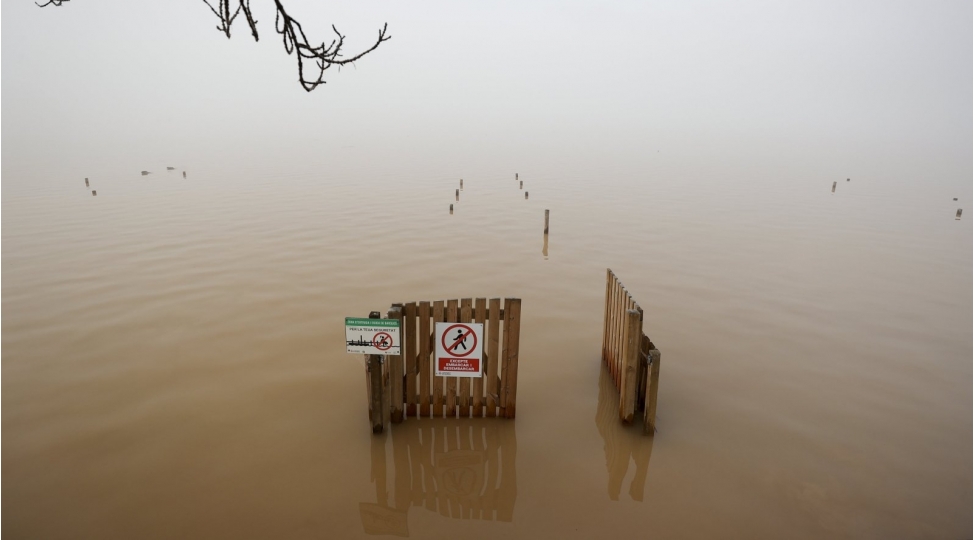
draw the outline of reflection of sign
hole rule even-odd
[[[365,533],[372,535],[392,535],[404,537],[409,537],[407,512],[370,503],[359,503],[361,519]]]
[[[482,357],[483,323],[450,323],[436,322],[436,376],[482,377]]]
[[[467,450],[456,450],[447,453],[436,455],[436,472],[439,488],[443,493],[461,497],[480,496],[484,482],[484,459],[482,452]]]
[[[395,319],[381,319],[355,318],[347,317],[345,321],[347,353],[386,355],[400,355],[400,330],[399,321]]]

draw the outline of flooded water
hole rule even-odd
[[[379,534],[423,538],[583,538],[631,536],[669,538],[963,538],[972,528],[972,195],[875,176],[782,178],[738,167],[721,173],[662,157],[608,168],[541,167],[519,170],[482,161],[466,168],[411,163],[333,167],[314,163],[282,170],[204,165],[166,172],[162,164],[104,168],[70,177],[3,169],[3,533],[11,538],[353,538]],[[343,318],[387,310],[391,303],[477,296],[523,298],[518,419],[408,420],[377,437],[369,429],[361,357],[344,353]],[[615,414],[616,391],[599,364],[606,268],[612,268],[646,310],[646,330],[663,353],[656,436],[621,426]],[[543,210],[551,209],[551,235],[543,239]]]

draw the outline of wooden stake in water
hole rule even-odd
[[[186,171],[183,171],[182,174],[182,175],[185,180],[186,176]]]
[[[92,194],[93,196],[97,196],[97,192],[96,190],[92,190]],[[959,211],[959,217],[960,215],[960,209]]]
[[[455,201],[459,201],[459,189],[456,189],[455,192]]]
[[[956,213],[956,220],[960,220],[962,215],[963,209],[959,208]]]
[[[460,189],[463,189],[464,185],[462,184],[464,184],[463,179],[460,179]]]
[[[373,433],[381,433],[383,430],[383,379],[382,369],[383,357],[380,355],[366,355],[366,362],[367,376],[369,380],[369,405],[370,419]],[[379,319],[381,316],[379,312],[370,312],[369,319]]]
[[[452,204],[450,204],[450,214],[452,215],[454,211],[454,205]]]
[[[85,186],[88,187],[89,187],[89,180],[86,176],[85,181]]]
[[[515,178],[517,181],[519,178],[519,177],[518,173],[516,173]]]
[[[836,186],[837,186],[837,182],[835,180],[833,183],[831,192],[835,192]]]
[[[849,182],[850,180],[850,178],[846,178],[848,179],[845,181]]]
[[[544,234],[547,235],[549,234],[549,215],[550,213],[548,209],[545,210],[544,227]]]
[[[956,201],[959,199],[956,197],[952,199],[954,200],[952,201]],[[87,186],[87,183],[86,184]]]
[[[529,194],[526,190],[525,195],[525,196],[526,201],[529,197]]]
[[[523,189],[523,181],[519,181],[519,189]]]

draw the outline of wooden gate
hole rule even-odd
[[[607,269],[607,275],[602,357],[620,394],[619,417],[625,424],[633,423],[636,412],[641,409],[644,414],[644,431],[652,434],[655,430],[655,418],[660,362],[660,353],[643,330],[643,310],[626,289],[611,269]]]
[[[388,313],[388,318],[401,320],[401,356],[367,356],[367,388],[369,393],[370,417],[374,432],[381,432],[387,416],[392,423],[398,423],[407,417],[429,418],[452,417],[515,417],[516,408],[520,329],[521,300],[516,298],[493,298],[436,300],[393,304]],[[435,376],[435,322],[484,323],[483,374],[480,378]]]

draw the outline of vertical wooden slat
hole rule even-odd
[[[647,388],[647,383],[648,379],[647,374],[649,367],[649,352],[651,348],[651,342],[641,327],[641,332],[639,369],[637,377],[638,388],[637,399],[637,410],[644,410],[646,402]]]
[[[405,305],[405,313],[403,329],[404,344],[403,351],[405,362],[406,398],[406,416],[411,417],[417,415],[417,377],[418,371],[417,367],[416,318],[416,306],[415,302],[410,302]]]
[[[370,380],[370,391],[369,395],[370,403],[370,420],[373,433],[379,433],[383,431],[383,395],[382,372],[382,363],[383,359],[381,355],[366,355],[367,367]],[[378,319],[381,317],[380,313],[374,311],[369,314],[369,319]]]
[[[489,348],[482,342],[482,355],[480,361],[481,375],[473,380],[473,408],[472,417],[483,417],[484,401],[484,380],[485,362],[486,356],[485,352]],[[486,317],[486,298],[477,298],[475,301],[475,313],[474,322],[484,325]],[[482,332],[483,338],[487,338],[486,332]]]
[[[445,377],[447,390],[446,408],[445,417],[456,417],[457,377]],[[446,317],[448,322],[457,322],[459,317],[458,300],[454,299],[450,299],[447,303],[447,313]]]
[[[419,386],[420,398],[420,416],[425,417],[429,417],[430,413],[431,383],[431,360],[430,341],[429,337],[431,330],[430,325],[431,321],[430,302],[426,301],[421,301],[419,305],[419,357],[418,361],[420,376]]]
[[[387,357],[388,368],[389,372],[390,396],[390,409],[391,422],[396,423],[402,422],[403,418],[403,354],[402,356],[403,346],[402,340],[403,332],[403,315],[402,306],[393,306],[388,313],[388,318],[398,320],[400,324],[400,334],[401,338],[400,347],[401,354]]]
[[[636,380],[640,341],[642,334],[640,327],[640,313],[634,309],[628,309],[626,323],[624,332],[625,338],[623,384],[621,388],[620,417],[626,425],[632,423],[635,410],[637,384]]]
[[[433,376],[433,418],[442,418],[444,415],[444,396],[443,377]],[[433,302],[433,316],[434,322],[445,322],[445,308],[443,299]],[[434,357],[433,362],[436,362],[435,352],[436,346],[435,341],[432,346],[434,353]],[[434,333],[437,324],[433,324]],[[433,373],[437,372],[434,368]]]
[[[650,367],[648,376],[647,391],[646,403],[644,413],[644,431],[648,434],[653,434],[655,430],[655,416],[656,412],[660,365],[661,358],[659,349],[651,349],[649,357]]]
[[[489,309],[487,335],[487,358],[486,387],[487,399],[486,416],[495,418],[499,404],[500,391],[497,381],[499,365],[499,336],[501,311],[500,298],[492,298],[489,302]]]
[[[623,303],[623,292],[619,281],[615,279],[614,288],[614,305],[613,310],[614,330],[612,336],[612,360],[611,371],[613,375],[615,387],[619,390],[620,386],[620,382],[618,364],[621,351],[619,347],[622,326],[621,319],[621,307]]]
[[[610,303],[612,279],[612,271],[607,267],[606,288],[604,302],[604,324],[602,346],[602,352],[601,357],[604,363],[608,358],[607,350],[608,338],[608,334],[610,322]]]
[[[505,298],[505,305],[506,314],[504,334],[505,351],[502,372],[504,372],[502,405],[505,411],[505,418],[515,418],[516,414],[517,380],[519,353],[521,300],[516,298]]]
[[[458,395],[459,417],[470,417],[471,387],[472,382],[470,377],[458,377]],[[460,322],[465,323],[470,323],[472,319],[472,298],[463,298],[461,302]]]

